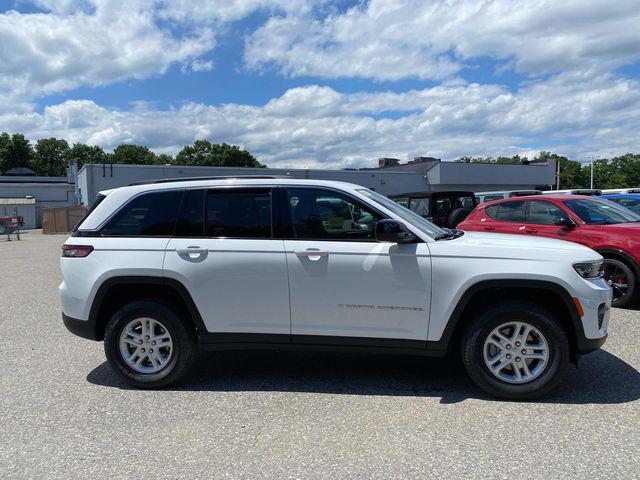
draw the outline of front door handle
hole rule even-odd
[[[208,253],[208,249],[205,249],[198,246],[188,246],[187,248],[181,249],[176,249],[177,254],[179,255],[183,255],[198,254],[200,255]]]
[[[526,234],[527,233],[531,233],[533,234],[538,233],[538,230],[530,228],[529,228],[525,229]]]
[[[296,251],[294,252],[297,257],[306,257],[312,260],[317,260],[322,257],[327,257],[330,253],[327,251],[322,251],[318,249],[308,249],[301,251]]]
[[[495,227],[490,226],[486,226],[485,225],[484,230],[489,231],[494,231],[495,229]]]

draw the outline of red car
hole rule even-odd
[[[609,201],[594,197],[571,195],[536,195],[499,200],[479,205],[458,227],[462,230],[473,231],[480,231],[548,237],[580,243],[595,250],[604,257],[604,275],[613,289],[613,306],[620,307],[628,306],[637,300],[640,280],[640,215]]]

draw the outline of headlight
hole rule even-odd
[[[579,275],[584,278],[599,278],[603,276],[603,263],[602,259],[597,261],[577,263],[573,265],[574,268]]]

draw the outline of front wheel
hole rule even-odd
[[[630,305],[633,301],[636,295],[636,279],[635,275],[629,266],[623,262],[619,260],[611,258],[605,258],[603,267],[604,273],[604,277],[607,282],[612,288],[613,293],[612,304],[613,307],[622,308]]]
[[[569,345],[567,337],[562,327],[550,313],[534,304],[526,302],[506,302],[500,305],[489,309],[475,318],[467,329],[462,340],[462,358],[469,375],[478,386],[491,395],[501,398],[516,400],[527,400],[541,397],[553,389],[562,378],[567,368],[569,359]]]
[[[170,305],[157,300],[140,300],[129,303],[116,312],[107,325],[104,342],[105,354],[114,371],[125,381],[140,388],[161,388],[177,382],[189,368],[196,354],[197,344],[195,333],[186,323],[177,310]]]

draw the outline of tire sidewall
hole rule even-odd
[[[157,301],[142,300],[133,302],[124,306],[112,317],[107,326],[105,333],[104,346],[107,359],[112,367],[128,382],[136,386],[151,388],[168,385],[174,382],[190,362],[192,341],[183,321],[175,311],[167,304]],[[158,372],[146,374],[138,372],[129,367],[121,355],[119,342],[122,331],[131,320],[147,317],[159,321],[164,326],[171,336],[173,345],[172,355],[169,363]]]
[[[544,395],[560,381],[567,368],[569,357],[569,347],[566,335],[560,324],[547,312],[532,305],[521,304],[518,306],[514,304],[492,309],[480,315],[469,330],[463,345],[463,359],[466,367],[473,380],[486,391],[496,396],[511,399],[532,399]],[[484,343],[490,333],[501,324],[511,321],[518,321],[526,323],[538,329],[545,338],[549,347],[549,359],[542,373],[532,381],[522,384],[514,384],[501,380],[493,375],[486,364],[484,358]]]

